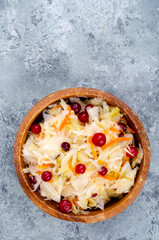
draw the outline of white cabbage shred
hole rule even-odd
[[[77,115],[72,111],[68,121],[61,131],[59,129],[66,115],[69,115],[68,106],[68,101],[61,99],[60,102],[53,104],[43,111],[43,120],[40,124],[41,128],[40,134],[34,134],[30,131],[26,142],[23,146],[22,153],[26,167],[24,169],[24,173],[35,177],[37,182],[34,186],[34,191],[38,190],[45,200],[53,200],[59,203],[62,196],[72,202],[72,212],[76,214],[87,214],[88,211],[83,211],[93,207],[103,209],[105,204],[113,197],[122,197],[123,193],[128,193],[134,185],[136,175],[143,156],[143,151],[140,143],[136,157],[125,162],[126,156],[126,152],[130,153],[129,146],[134,144],[134,136],[128,131],[124,137],[131,140],[116,142],[104,149],[94,146],[97,156],[95,160],[92,150],[91,145],[88,139],[96,133],[104,133],[106,137],[106,144],[117,138],[121,129],[118,124],[120,120],[123,116],[120,112],[120,108],[109,106],[102,98],[87,99],[83,101],[78,97],[68,99],[72,102],[78,102],[81,106],[83,112],[87,104],[93,104],[94,107],[88,109],[89,119],[88,123],[84,124],[79,121]],[[77,174],[73,171],[78,163],[85,164],[86,170],[84,174]],[[45,182],[40,178],[43,171],[50,171],[52,174],[52,181]],[[108,178],[102,177],[98,172],[102,166],[106,167],[108,171],[106,175]],[[69,151],[65,152],[61,147],[62,142],[69,142],[71,147]],[[116,131],[110,130],[115,128]],[[74,202],[76,198],[76,205]]]

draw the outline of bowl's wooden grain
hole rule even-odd
[[[148,174],[151,154],[149,140],[145,130],[140,120],[135,114],[126,104],[116,97],[106,92],[100,90],[88,88],[73,88],[59,91],[51,94],[40,101],[31,109],[25,117],[20,126],[15,140],[14,151],[14,162],[17,175],[20,183],[24,191],[31,201],[44,211],[49,214],[55,217],[70,221],[90,223],[102,221],[112,217],[118,214],[128,207],[136,198],[139,194],[144,184]],[[37,192],[33,192],[29,181],[27,175],[23,173],[24,164],[22,155],[22,147],[26,140],[28,131],[32,124],[43,110],[49,105],[57,101],[61,98],[65,99],[71,97],[75,97],[75,96],[95,98],[93,97],[101,97],[105,99],[110,105],[114,105],[119,107],[127,120],[129,124],[135,131],[135,136],[138,143],[141,143],[144,153],[144,157],[141,163],[139,171],[134,186],[129,193],[119,200],[115,199],[111,200],[105,207],[104,211],[98,210],[93,210],[87,215],[77,215],[77,216],[72,213],[65,214],[59,211],[57,203],[51,201],[45,201]]]

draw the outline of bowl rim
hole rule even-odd
[[[69,88],[54,92],[43,98],[38,103],[34,105],[26,115],[21,123],[16,136],[14,146],[14,163],[16,171],[17,176],[20,184],[22,188],[30,200],[42,210],[54,217],[69,221],[89,223],[99,222],[111,218],[125,210],[137,197],[142,189],[146,180],[148,174],[150,163],[151,157],[151,153],[149,140],[146,132],[141,122],[135,113],[121,100],[115,96],[107,92],[98,89],[88,88]],[[140,174],[133,187],[128,194],[112,207],[108,207],[106,211],[95,211],[90,215],[75,215],[71,213],[67,214],[60,212],[57,208],[53,208],[48,205],[45,200],[40,199],[32,190],[25,178],[25,175],[23,171],[23,164],[24,164],[22,156],[21,157],[22,151],[23,139],[27,140],[26,139],[28,131],[31,125],[40,113],[49,105],[56,102],[61,98],[66,99],[70,97],[100,97],[105,99],[110,104],[117,106],[126,113],[135,126],[140,137],[141,143],[144,153],[144,157],[142,161],[142,168],[140,165]]]

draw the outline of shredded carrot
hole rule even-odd
[[[53,109],[59,108],[63,108],[62,107],[61,105],[56,105],[58,106],[53,107]]]
[[[93,200],[89,198],[88,201],[93,204],[95,202]]]
[[[128,163],[130,159],[130,158],[126,156],[124,160],[123,161],[121,166],[123,167],[127,161]]]
[[[57,127],[56,126],[53,122],[52,127],[54,127],[56,131]]]
[[[49,167],[49,164],[44,164],[41,166],[42,165],[37,165],[37,168],[41,169],[45,169]]]
[[[60,126],[59,130],[61,131],[63,128],[68,122],[70,118],[71,112],[71,108],[72,107],[68,106],[68,110],[69,112],[65,117]]]
[[[45,133],[43,133],[41,139],[44,139],[45,137]]]
[[[49,166],[53,168],[55,165],[56,164],[53,163],[49,164]]]
[[[40,175],[42,174],[42,171],[37,171],[37,174]]]
[[[53,182],[52,178],[49,182],[48,180],[49,183],[53,183]]]
[[[70,169],[74,174],[75,175],[77,175],[77,173],[76,173],[74,168],[72,166],[71,161],[70,159],[67,163]]]
[[[122,121],[126,124],[124,125],[127,125],[127,122],[125,118],[121,118],[120,121]]]
[[[104,134],[107,135],[108,134],[108,130],[105,130],[103,126]]]
[[[103,176],[99,174],[99,175],[97,176],[102,177],[111,181],[113,181],[117,179],[117,177],[112,177],[108,175],[107,174]]]
[[[122,141],[128,141],[132,139],[130,138],[123,137],[119,137],[113,140],[107,144],[106,144],[100,148],[102,149],[103,150],[104,150],[109,147],[115,143]]]
[[[119,176],[119,173],[117,172],[115,175],[116,180]]]
[[[109,143],[104,145],[104,146],[101,147],[102,150],[104,150],[109,147],[115,143],[114,140],[110,142]]]
[[[115,140],[116,139],[112,134],[111,136],[112,140]]]
[[[127,156],[126,155],[125,160],[126,162],[130,160],[131,159]]]
[[[95,150],[94,144],[92,142],[92,138],[93,137],[89,136],[88,141],[90,143],[93,157],[96,159],[98,158]]]
[[[119,134],[121,132],[113,127],[109,128],[111,129],[104,130],[106,129],[102,126],[101,126],[103,129],[105,135],[109,134],[109,136],[113,139],[114,138],[112,134],[109,133],[109,131],[115,132]]]
[[[39,134],[35,137],[39,138],[40,136],[40,134]]]
[[[114,132],[118,134],[120,134],[120,131],[113,127],[112,128],[111,126],[110,131]]]
[[[132,132],[134,134],[136,132],[127,125],[127,129],[131,130],[129,131]]]
[[[105,162],[101,160],[98,160],[98,164],[102,166],[106,163]]]
[[[74,197],[73,202],[75,206],[76,207],[77,207],[77,203],[75,198]]]
[[[33,175],[31,174],[29,174],[29,177],[33,177]]]
[[[121,166],[123,167],[124,166],[126,162],[123,161]]]

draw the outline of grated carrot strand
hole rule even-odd
[[[48,180],[49,183],[53,183],[53,182],[52,178],[49,182]]]
[[[113,181],[117,179],[116,177],[112,177],[108,175],[107,174],[103,176],[99,174],[99,175],[97,176],[102,177],[111,181]]]
[[[60,126],[59,130],[61,131],[68,122],[70,118],[71,112],[71,108],[72,107],[68,106],[68,110],[69,112],[65,117]]]
[[[122,141],[128,141],[132,139],[130,138],[123,137],[119,137],[113,140],[107,144],[106,144],[100,148],[102,149],[103,150],[104,150],[109,147],[115,143]]]
[[[120,131],[113,127],[111,127],[110,130],[112,132],[116,132],[114,133],[120,134]]]
[[[88,141],[90,143],[93,157],[96,159],[98,158],[95,150],[94,144],[92,142],[92,138],[93,137],[89,136]]]
[[[102,166],[105,165],[105,162],[101,160],[98,160],[98,164]]]
[[[135,131],[127,125],[127,129],[131,130],[129,131],[132,132],[134,135]]]
[[[73,205],[74,203],[75,207],[77,207],[77,203],[75,197],[73,200]]]
[[[125,118],[121,118],[120,121],[122,121],[126,124],[124,125],[127,125],[127,122]]]
[[[70,169],[74,174],[75,175],[77,175],[77,173],[76,173],[74,168],[73,167],[71,163],[71,161],[70,159],[67,163]]]
[[[40,169],[45,169],[49,167],[49,164],[44,164],[41,166],[42,165],[37,165],[37,168]]]
[[[37,171],[37,174],[40,175],[42,174],[42,171]]]
[[[43,133],[41,139],[44,139],[45,137],[45,133]]]

